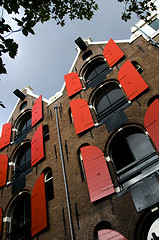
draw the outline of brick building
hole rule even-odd
[[[85,40],[78,38],[76,42],[78,52],[69,73],[65,75],[65,83],[62,90],[48,100],[34,94],[30,86],[14,92],[19,99],[7,123],[3,125],[0,143],[0,227],[1,239],[19,240],[24,239],[69,240],[90,240],[123,239],[134,240],[157,239],[159,235],[159,178],[159,139],[158,135],[159,127],[159,43],[159,18],[154,14],[152,23],[148,25],[141,21],[132,30],[133,34],[129,40],[94,42],[89,38]]]

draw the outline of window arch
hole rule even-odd
[[[17,197],[15,199],[12,203],[9,210],[10,214],[11,222],[9,228],[9,232],[7,235],[7,239],[14,240],[30,240],[31,238],[31,198],[29,193],[25,192],[26,193],[22,193]]]
[[[86,65],[82,72],[82,76],[84,80],[84,82],[86,86],[86,88],[93,87],[97,86],[99,84],[105,80],[106,78],[106,76],[111,70],[108,65],[106,61],[103,57],[97,56],[99,57],[93,58],[92,58],[90,62]]]
[[[49,201],[53,199],[54,197],[53,182],[52,169],[50,167],[46,167],[48,168],[45,168],[41,174],[44,173],[44,179],[46,192],[47,200]]]
[[[82,155],[80,149],[85,146],[90,146],[90,144],[86,143],[83,144],[79,147],[77,151],[78,159],[78,160],[80,171],[82,182],[86,180],[85,170],[84,167]]]
[[[139,127],[135,126],[127,126],[116,133],[112,139],[109,146],[109,155],[112,159],[116,170],[117,177],[119,182],[123,187],[127,187],[131,185],[145,177],[149,175],[154,171],[156,171],[155,167],[158,161],[158,157],[151,143],[145,133]]]
[[[124,94],[122,90],[116,82],[109,82],[102,87],[97,90],[94,95],[92,99],[93,106],[95,107],[97,114],[97,119],[100,121],[104,120],[106,118],[111,114],[117,110],[121,109],[126,104],[128,104],[128,101]]]
[[[15,165],[15,169],[13,173],[13,176],[16,177],[20,176],[23,173],[27,172],[31,167],[31,144],[30,142],[26,142],[22,144],[16,151],[13,158],[14,158]]]

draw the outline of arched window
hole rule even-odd
[[[79,165],[80,171],[82,182],[86,180],[85,170],[84,167],[82,155],[80,149],[85,146],[89,146],[89,144],[87,143],[82,144],[80,147],[79,147],[77,152]]]
[[[48,125],[44,125],[43,128],[43,136],[44,142],[48,140],[49,140],[49,126]]]
[[[96,226],[94,230],[94,239],[99,240],[98,233],[100,230],[107,229],[112,229],[112,228],[111,224],[107,221],[102,221],[100,222],[96,225]]]
[[[157,98],[159,101],[159,94],[157,94],[155,95],[149,99],[148,103],[147,104],[148,108]]]
[[[18,137],[23,134],[26,133],[30,128],[31,130],[31,111],[28,111],[24,113],[18,121],[16,125],[17,133],[17,137]]]
[[[136,226],[134,239],[139,240],[155,240],[159,239],[159,211],[158,207],[159,207],[158,205],[153,213],[150,209],[149,209],[144,212],[139,219],[139,220]]]
[[[145,133],[138,127],[127,127],[125,128],[120,130],[114,137],[111,141],[109,149],[109,154],[112,159],[113,160],[117,175],[119,182],[120,183],[125,187],[131,185],[140,180],[151,173],[154,167],[158,160],[158,157],[153,147]]]
[[[70,123],[70,124],[73,123],[73,118],[71,110],[71,108],[69,108],[68,112]]]
[[[14,155],[15,167],[15,171],[13,172],[14,176],[14,177],[18,177],[19,176],[23,173],[27,171],[31,168],[31,146],[30,142],[28,142],[23,144],[22,143],[21,147],[19,147]]]
[[[53,199],[54,198],[53,183],[52,169],[49,167],[48,167],[44,169],[42,173],[44,173],[44,176],[45,186],[47,199],[48,201]]]
[[[30,240],[31,238],[31,203],[30,194],[28,193],[21,193],[13,202],[10,209],[11,213],[10,212],[11,220],[10,226],[9,228],[9,232],[7,235],[7,239],[14,240]]]
[[[117,83],[113,82],[106,84],[101,88],[98,89],[94,95],[93,99],[92,101],[97,113],[97,117],[99,121],[101,121],[106,118],[112,113],[121,108],[123,108],[124,105],[128,103],[128,102],[123,92]]]
[[[106,76],[111,70],[107,64],[107,63],[104,58],[100,57],[93,59],[90,63],[89,62],[83,71],[83,75],[82,73],[84,80],[85,84],[87,88],[91,87],[95,87],[96,86],[102,82],[106,79]]]
[[[143,71],[143,69],[140,64],[136,61],[133,61],[131,62],[138,72],[140,75]]]

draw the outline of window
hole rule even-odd
[[[82,56],[83,61],[90,57],[93,53],[91,50],[87,50]]]
[[[48,167],[43,171],[44,173],[44,177],[45,185],[47,200],[49,201],[53,199],[54,198],[53,183],[52,169],[49,167]]]
[[[49,140],[49,126],[48,125],[44,125],[43,128],[43,136],[44,142],[48,140]]]
[[[14,240],[30,240],[31,238],[31,203],[30,194],[28,193],[21,193],[14,201],[11,206],[11,221],[9,230],[9,234],[7,234],[7,239]]]
[[[106,118],[112,113],[115,111],[121,109],[119,108],[123,108],[124,105],[128,103],[128,102],[123,92],[117,83],[113,82],[111,83],[105,84],[102,88],[98,89],[94,95],[93,99],[92,101],[97,113],[97,117],[99,121],[101,121]]]
[[[85,72],[81,75],[83,75],[84,81],[87,88],[92,87],[94,87],[102,82],[106,79],[106,76],[111,70],[107,64],[107,63],[104,58],[100,57],[94,59],[89,63],[88,63],[83,72]]]
[[[154,170],[158,160],[158,157],[154,149],[145,133],[138,127],[126,127],[121,130],[115,135],[110,144],[109,153],[109,154],[113,160],[116,171],[117,177],[119,182],[123,187],[127,187],[131,185],[145,177],[151,174]]]
[[[73,123],[73,118],[71,110],[71,108],[69,108],[68,112],[70,123],[70,124]]]
[[[142,68],[137,61],[133,61],[131,62],[138,72],[140,75],[143,71],[143,69]]]
[[[77,152],[79,165],[80,171],[82,182],[86,180],[86,178],[84,166],[82,156],[80,149],[81,148],[85,146],[89,146],[89,144],[85,143],[86,144],[82,144],[79,148]]]
[[[146,210],[141,216],[136,227],[134,239],[139,240],[155,240],[159,239],[159,227],[158,229],[159,223],[159,214],[158,205],[155,210],[155,211],[152,212],[150,209]]]
[[[157,98],[159,101],[159,94],[156,95],[150,98],[147,104],[148,108]]]
[[[31,145],[28,141],[27,143],[25,143],[18,148],[14,156],[15,166],[15,171],[13,173],[14,177],[17,177],[29,170],[31,167]]]
[[[20,106],[20,110],[23,110],[27,105],[27,101],[24,101]]]
[[[156,31],[159,29],[159,19],[157,18],[148,25],[151,27]]]
[[[28,111],[26,112],[21,116],[16,125],[17,133],[16,139],[17,138],[26,133],[31,129],[31,111]]]

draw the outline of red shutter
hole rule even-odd
[[[31,165],[33,166],[38,162],[44,157],[44,153],[43,136],[43,127],[44,126],[40,125],[34,134],[32,138],[31,145]]]
[[[122,86],[129,99],[131,100],[133,99],[141,93],[146,89],[148,88],[148,86],[141,76],[129,60],[127,60],[122,66],[120,70],[119,71],[118,75],[118,79]]]
[[[7,123],[3,125],[1,137],[0,142],[0,149],[1,149],[8,145],[9,143],[10,145],[11,131],[12,127],[11,123]]]
[[[99,231],[98,230],[98,234],[99,240],[127,240],[124,236],[117,232],[113,230],[108,229],[104,229]]]
[[[110,40],[106,45],[103,51],[103,54],[106,60],[110,66],[111,67],[113,67],[124,55],[124,54],[117,44],[115,43],[113,39],[110,39]]]
[[[44,177],[44,173],[40,175],[40,176],[36,182],[33,189],[31,197],[31,235],[32,237],[47,227],[47,220],[46,201],[45,188]]]
[[[85,146],[87,147],[83,147],[80,149],[81,151],[84,167],[87,180],[87,183],[89,191],[91,202],[93,202],[111,194],[114,193],[114,189],[110,175],[106,162],[103,152],[97,147],[93,146]]]
[[[1,208],[0,209],[0,237],[2,233],[2,224],[3,216],[3,212]]]
[[[73,95],[83,89],[82,86],[80,79],[77,73],[73,72],[71,73],[70,73],[64,76],[67,90],[68,96],[69,97]]]
[[[146,129],[155,145],[158,151],[159,151],[159,101],[157,98],[149,107],[146,112],[145,115],[144,120],[144,124]]]
[[[7,172],[8,164],[8,159],[7,155],[3,154],[1,154],[0,157],[0,188],[6,185]]]
[[[84,99],[76,99],[71,101],[70,100],[71,113],[72,111],[74,126],[75,126],[76,134],[78,134],[94,126],[94,124],[91,113],[89,109],[89,107],[87,103]]]
[[[42,119],[42,96],[41,94],[34,104],[32,108],[32,127],[38,122]]]

